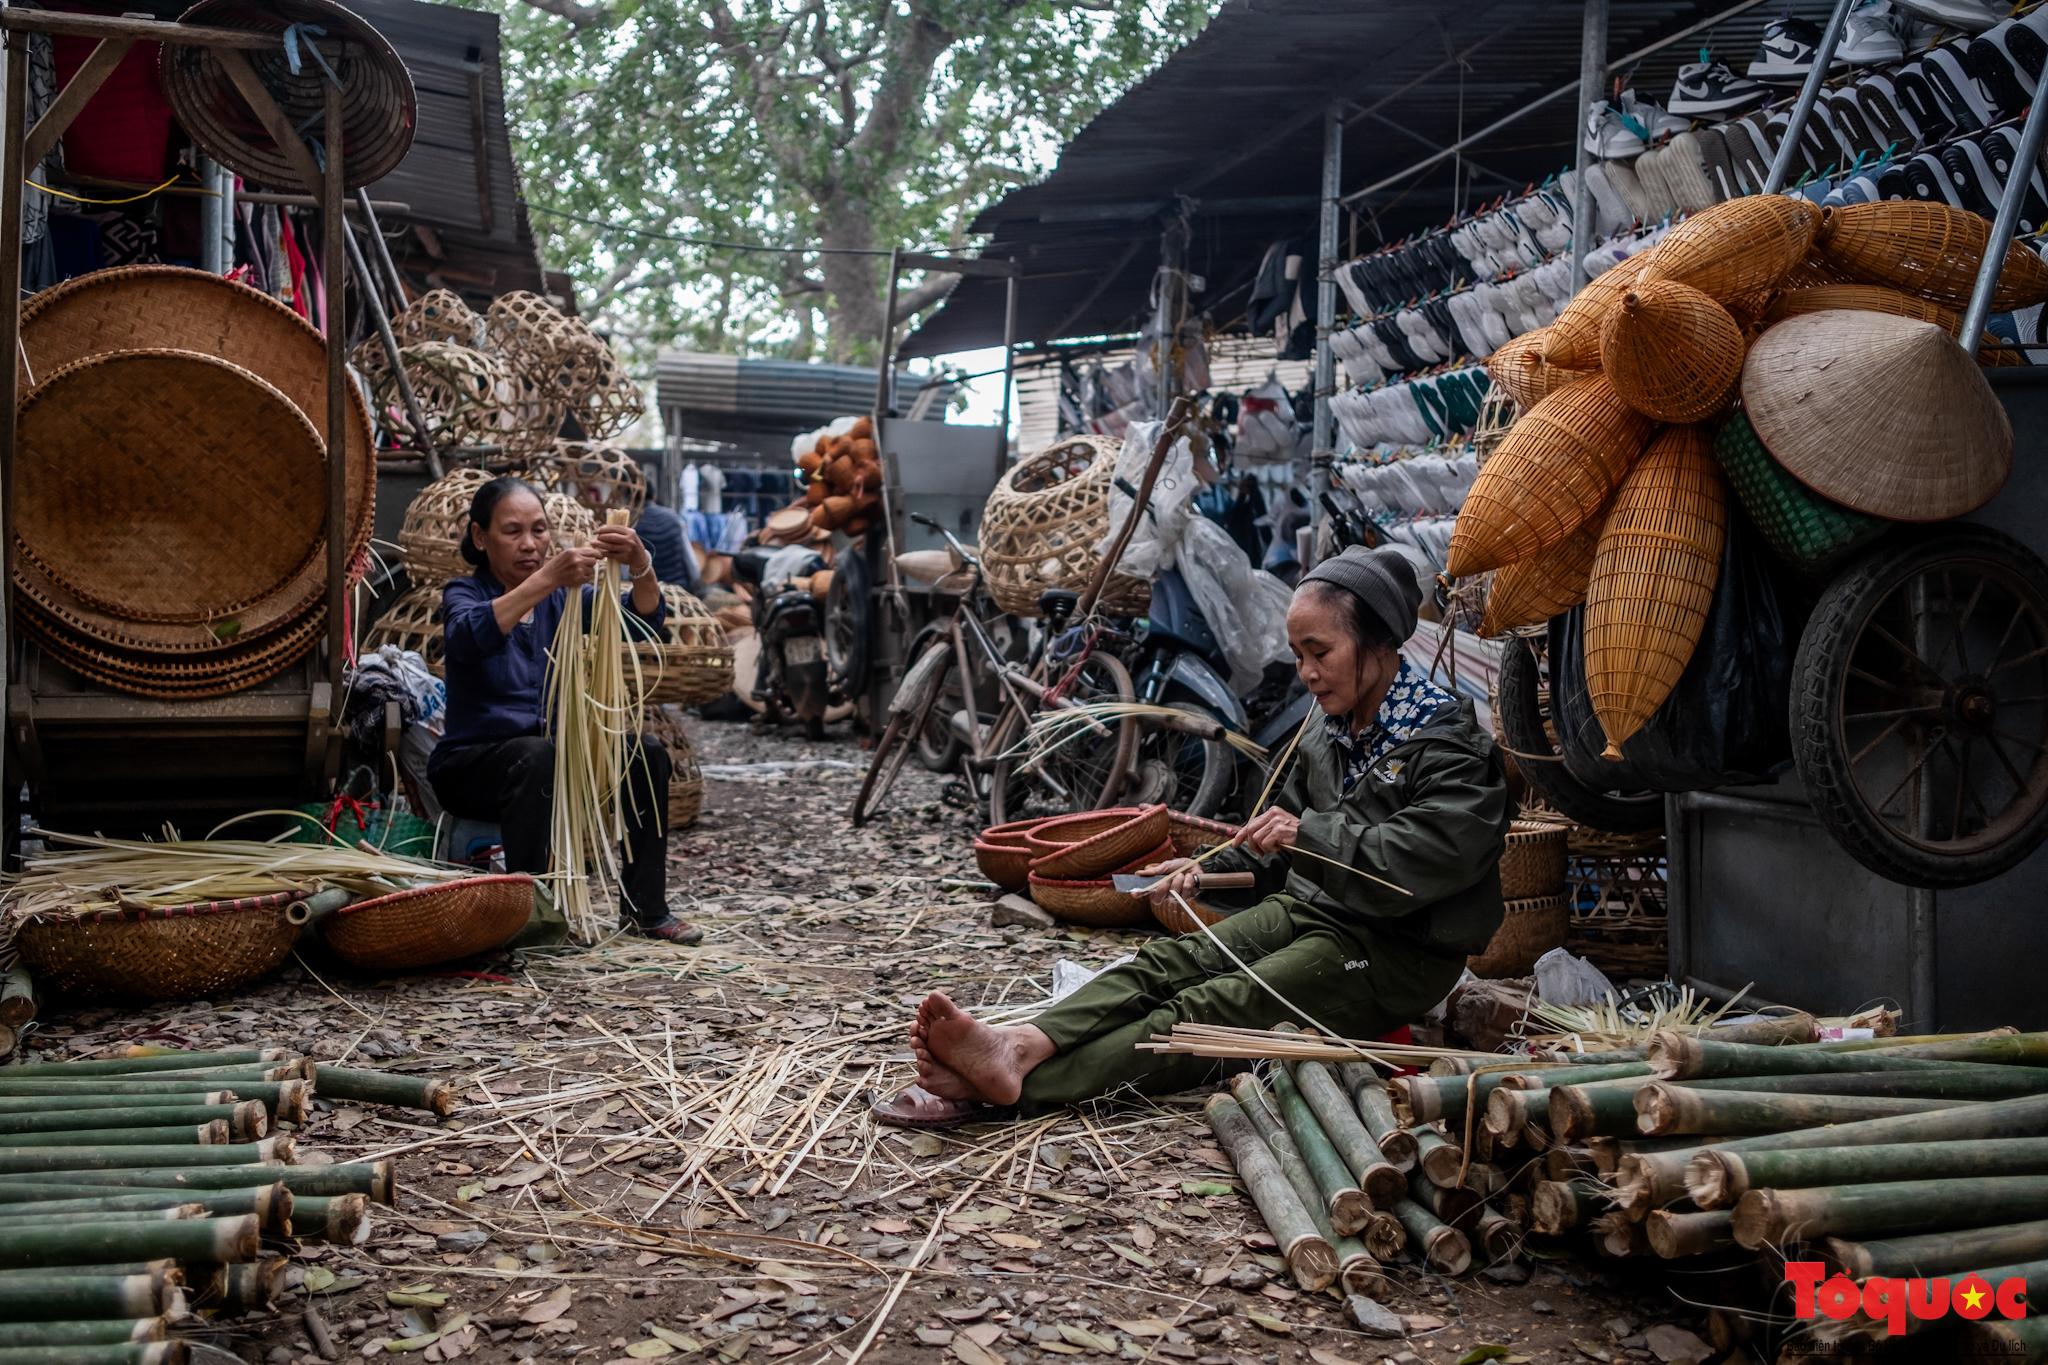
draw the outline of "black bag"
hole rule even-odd
[[[1739,504],[1731,497],[1721,570],[1699,643],[1673,691],[1649,722],[1623,745],[1622,761],[1602,760],[1606,737],[1591,707],[1584,672],[1584,606],[1552,619],[1549,630],[1552,713],[1566,770],[1593,789],[1679,792],[1772,781],[1792,766],[1789,712],[1795,653],[1811,604],[1805,588],[1770,550]]]

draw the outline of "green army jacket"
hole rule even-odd
[[[1296,846],[1315,858],[1284,850],[1260,857],[1238,848],[1219,853],[1205,865],[1212,870],[1254,871],[1259,877],[1253,900],[1283,892],[1331,913],[1370,920],[1373,928],[1443,955],[1481,953],[1504,918],[1499,865],[1514,812],[1500,755],[1491,736],[1478,724],[1472,703],[1463,699],[1456,715],[1430,721],[1380,759],[1344,793],[1339,760],[1320,722],[1309,724],[1274,804],[1301,818]],[[1405,890],[1407,895],[1348,870],[1356,868]],[[1250,904],[1240,895],[1217,902]]]

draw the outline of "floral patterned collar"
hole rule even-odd
[[[1350,732],[1350,716],[1324,716],[1325,733],[1343,763],[1342,790],[1348,793],[1353,784],[1391,749],[1404,742],[1446,706],[1457,706],[1457,698],[1433,682],[1404,657],[1372,722],[1355,740]]]

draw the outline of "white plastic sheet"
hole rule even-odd
[[[1219,524],[1198,514],[1186,524],[1174,561],[1230,665],[1230,685],[1241,696],[1256,688],[1268,663],[1291,658],[1284,621],[1292,592],[1277,577],[1252,568],[1242,549]]]
[[[1183,437],[1172,446],[1154,484],[1146,513],[1135,530],[1117,566],[1118,572],[1149,580],[1170,563],[1190,517],[1195,515],[1191,501],[1201,488],[1193,473],[1193,454],[1188,441]],[[1106,554],[1131,512],[1135,491],[1141,488],[1162,423],[1150,421],[1130,425],[1117,461],[1108,504],[1108,531],[1096,547],[1098,554]],[[1118,483],[1128,486],[1133,492],[1124,492]]]

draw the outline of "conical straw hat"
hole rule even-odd
[[[2014,437],[2006,413],[1974,361],[1937,324],[1866,311],[1830,310],[1794,317],[1766,332],[1752,349],[1743,370],[1742,394],[1749,419],[1766,448],[1797,479],[1825,497],[1871,515],[1906,521],[1936,521],[1959,516],[1983,505],[1999,492],[2011,469]]]

